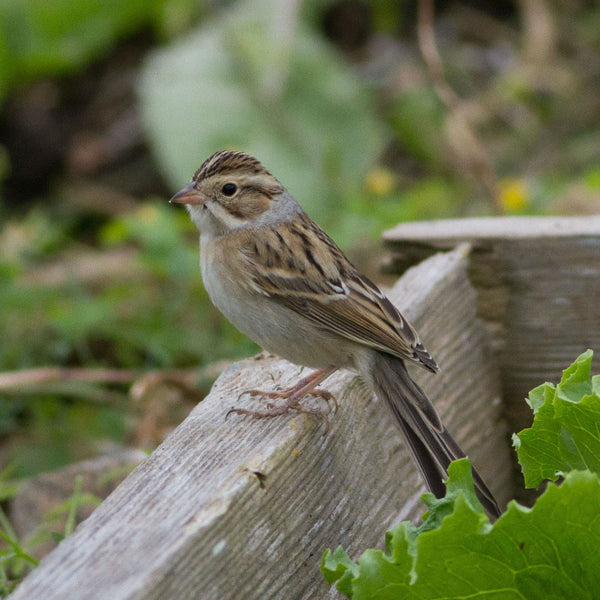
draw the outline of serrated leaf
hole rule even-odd
[[[580,600],[593,599],[600,583],[600,572],[597,568],[598,552],[600,545],[600,482],[597,476],[589,472],[568,473],[562,486],[550,485],[531,510],[511,501],[506,513],[492,526],[481,513],[472,509],[462,493],[454,500],[454,512],[446,517],[438,528],[423,532],[414,539],[409,534],[412,524],[403,523],[390,533],[391,543],[384,552],[369,549],[358,561],[358,573],[350,582],[351,589],[346,595],[356,600],[428,599],[445,600],[480,598],[499,600],[548,599],[576,598]]]
[[[560,382],[557,387],[557,392],[558,396],[566,400],[577,403],[582,397],[591,393],[592,389],[590,378],[591,368],[591,364],[593,356],[593,351],[589,349],[580,355],[572,365],[563,371],[563,375]]]
[[[544,404],[549,396],[553,396],[555,392],[555,388],[552,384],[547,382],[533,389],[529,394],[526,400],[529,405],[532,409],[535,414]]]
[[[351,584],[352,578],[358,574],[358,567],[356,566],[342,547],[340,546],[332,553],[329,549],[323,554],[321,565],[321,570],[328,584],[331,584],[337,580],[337,587],[342,593],[349,594],[351,591]]]
[[[600,474],[600,397],[596,392],[598,386],[590,379],[591,365],[593,354],[589,349],[577,358],[575,362],[563,372],[561,382],[555,387],[549,383],[534,389],[530,394],[528,402],[534,411],[535,417],[532,427],[521,432],[513,438],[527,487],[537,487],[545,479],[556,480],[561,473],[577,469],[587,469]]]
[[[227,148],[243,150],[257,156],[315,218],[323,218],[335,203],[333,214],[339,214],[341,202],[360,184],[382,146],[382,125],[377,119],[372,96],[322,39],[302,24],[284,36],[277,18],[283,5],[275,0],[241,2],[218,18],[206,23],[184,40],[153,55],[143,69],[140,91],[143,116],[153,150],[174,190],[189,180],[202,161],[216,151]]]

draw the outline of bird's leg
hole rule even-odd
[[[309,395],[321,397],[327,402],[333,402],[334,410],[337,410],[337,403],[333,395],[329,391],[313,389],[319,384],[336,371],[337,367],[331,366],[324,369],[320,369],[303,378],[294,386],[278,391],[269,392],[255,389],[244,391],[240,396],[247,395],[270,399],[285,399],[285,403],[278,405],[268,402],[266,410],[258,411],[246,409],[233,408],[229,410],[226,416],[232,413],[252,416],[256,418],[269,418],[287,413],[291,409],[316,416],[328,422],[325,415],[319,410],[302,406],[300,402],[304,396]]]

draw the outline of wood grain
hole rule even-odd
[[[468,273],[478,293],[478,310],[492,334],[501,369],[503,396],[512,431],[518,431],[531,423],[531,412],[524,400],[530,390],[545,381],[558,382],[563,370],[582,352],[589,348],[596,350],[594,372],[600,371],[600,216],[580,217],[519,217],[463,219],[401,224],[383,235],[393,254],[386,270],[399,274],[413,263],[441,250],[448,250],[468,241],[473,247]]]
[[[386,529],[403,519],[416,518],[424,511],[418,495],[424,490],[408,453],[385,408],[371,397],[357,377],[347,372],[337,372],[325,383],[340,404],[327,433],[321,421],[300,413],[264,421],[234,415],[224,420],[229,407],[253,405],[247,398],[237,399],[242,390],[254,387],[270,389],[294,383],[302,369],[278,358],[262,356],[235,363],[217,380],[211,392],[180,425],[69,538],[65,539],[17,589],[13,600],[172,599],[310,599],[340,596],[326,585],[318,570],[323,551],[341,544],[355,557],[369,546],[382,546]],[[476,317],[475,294],[467,279],[468,250],[464,246],[451,253],[439,254],[407,273],[389,294],[420,329],[425,342],[441,364],[441,374],[414,372],[427,392],[431,394],[449,428],[481,470],[502,503],[511,496],[511,468],[505,427],[500,418],[499,377],[491,355],[487,331]]]

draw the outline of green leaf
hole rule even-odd
[[[352,578],[358,575],[358,567],[351,560],[343,548],[339,545],[333,554],[328,548],[322,557],[321,570],[328,584],[331,584],[337,580],[337,588],[348,596],[351,591],[351,582]]]
[[[591,364],[593,356],[593,351],[589,349],[580,355],[572,365],[563,371],[563,375],[560,382],[557,387],[557,392],[558,396],[566,400],[577,403],[583,396],[591,393],[592,389],[590,378],[591,368]]]
[[[549,396],[554,396],[554,386],[550,383],[545,383],[533,389],[529,394],[526,400],[529,405],[532,409],[535,415],[544,404]]]
[[[0,98],[7,87],[38,77],[72,72],[106,53],[120,37],[146,24],[157,22],[166,0],[88,0],[84,2],[74,2],[70,0],[0,0]]]
[[[410,522],[404,522],[386,533],[386,551],[370,549],[363,554],[356,565],[348,557],[344,550],[339,546],[333,555],[329,550],[324,555],[321,569],[328,583],[338,581],[337,586],[340,591],[352,598],[352,593],[358,593],[357,598],[391,598],[397,596],[387,596],[388,591],[393,590],[399,585],[406,586],[415,578],[414,559],[417,555],[419,537],[426,532],[439,528],[445,518],[451,514],[457,501],[465,504],[485,524],[487,520],[474,490],[470,463],[467,458],[452,462],[449,468],[449,478],[446,484],[446,496],[438,500],[432,493],[423,494],[422,498],[428,508],[424,522],[418,527]],[[375,591],[379,581],[384,582],[385,590]]]
[[[600,474],[600,396],[597,376],[591,379],[590,375],[593,352],[589,350],[579,356],[573,364],[563,372],[562,379],[556,387],[550,383],[546,383],[531,391],[528,401],[535,414],[533,426],[512,437],[517,452],[527,487],[537,487],[545,479],[556,480],[561,473],[576,469],[587,469]]]
[[[303,22],[287,31],[284,4],[273,0],[255,0],[239,3],[176,44],[153,54],[143,69],[140,90],[142,113],[153,151],[174,190],[189,181],[201,162],[217,150],[232,148],[250,152],[265,164],[315,218],[323,219],[335,205],[334,215],[339,215],[342,203],[363,181],[364,176],[383,146],[382,123],[377,119],[373,97],[328,45]]]
[[[338,565],[333,563],[330,554],[328,564],[329,582],[333,573],[343,572],[344,581],[343,594],[355,600],[429,599],[444,600],[474,598],[505,600],[577,598],[581,600],[592,599],[600,583],[600,572],[597,568],[597,549],[600,545],[600,482],[597,476],[589,472],[574,472],[567,474],[562,486],[550,485],[531,510],[511,501],[506,513],[492,526],[483,514],[471,506],[465,488],[453,500],[454,511],[443,519],[439,527],[419,531],[410,523],[402,523],[388,534],[385,551],[367,550],[354,565],[348,565],[346,559]]]

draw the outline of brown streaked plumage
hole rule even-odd
[[[270,199],[277,194],[282,192],[284,188],[271,173],[264,168],[259,161],[241,152],[221,151],[208,158],[196,172],[193,177],[193,181],[197,183],[204,182],[219,181],[225,178],[229,181],[243,183],[246,199],[261,196],[265,199]]]
[[[358,343],[365,344],[404,359],[413,361],[433,372],[438,370],[437,365],[421,343],[416,332],[381,291],[352,265],[329,236],[305,214],[301,214],[296,222],[283,224],[278,231],[268,229],[248,247],[242,247],[248,271],[252,278],[252,285],[259,288],[267,295],[323,327]],[[283,228],[288,230],[287,239],[294,242],[288,245],[279,241]],[[278,248],[278,254],[285,259],[275,266],[274,248]],[[323,248],[327,249],[329,260],[325,261],[321,255]]]
[[[438,368],[414,329],[375,284],[359,273],[329,236],[309,218],[276,178],[255,159],[241,152],[221,151],[208,158],[197,171],[190,184],[170,200],[185,204],[200,231],[202,276],[212,301],[234,325],[266,349],[299,364],[320,369],[288,391],[262,394],[288,399],[283,405],[263,411],[233,410],[258,417],[276,416],[290,409],[312,412],[298,403],[307,392],[325,394],[313,388],[336,368],[353,368],[391,410],[429,488],[439,497],[445,493],[444,483],[449,462],[465,455],[445,428],[430,400],[410,377],[404,364],[406,359],[436,373]],[[500,514],[493,496],[474,468],[475,491],[492,517]]]
[[[226,151],[221,151],[214,154],[206,160],[196,172],[193,177],[194,181],[206,180],[215,175],[230,175],[234,173],[239,173],[244,174],[251,173],[255,175],[261,174],[273,177],[262,165],[258,160],[242,152]]]

